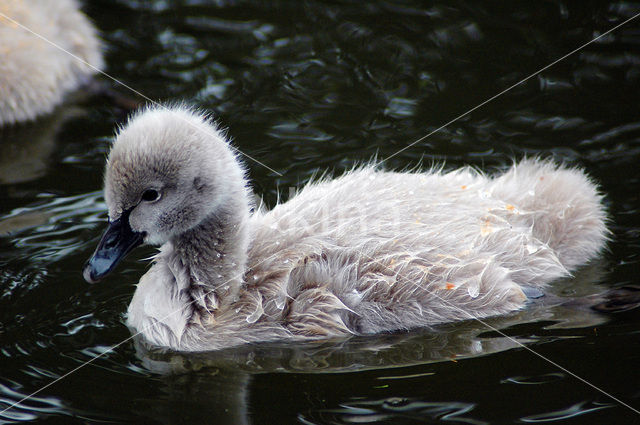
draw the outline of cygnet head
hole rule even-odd
[[[243,171],[220,131],[206,116],[184,107],[159,107],[146,109],[134,116],[117,134],[107,161],[104,185],[104,192],[109,215],[109,226],[92,257],[85,266],[84,276],[87,281],[94,282],[107,275],[126,254],[141,243],[160,245],[172,240],[187,231],[197,226],[231,200],[237,197],[243,198],[245,189]]]

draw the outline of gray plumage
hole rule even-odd
[[[162,245],[150,269],[140,280],[128,310],[127,323],[153,345],[188,351],[220,349],[245,343],[283,339],[312,339],[400,330],[507,313],[522,308],[527,300],[522,288],[540,289],[595,257],[606,242],[605,213],[597,189],[581,170],[558,166],[548,161],[524,160],[501,175],[490,177],[467,167],[448,173],[436,168],[425,172],[391,172],[364,166],[335,179],[323,179],[306,185],[295,197],[271,210],[250,212],[252,199],[243,167],[222,133],[202,115],[179,106],[169,110],[154,107],[138,114],[118,133],[109,156],[105,177],[105,196],[111,221],[126,218],[133,233],[143,235],[146,243]],[[150,188],[161,194],[158,200],[142,200],[143,193]]]
[[[3,0],[0,4],[0,12],[12,20],[0,16],[0,126],[27,121],[52,111],[54,107],[60,104],[67,93],[80,87],[96,71],[80,61],[84,61],[100,69],[103,65],[101,49],[95,29],[88,20],[80,11],[75,0]],[[34,34],[18,25],[22,25],[39,35]]]

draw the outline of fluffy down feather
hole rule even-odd
[[[1,0],[0,5],[0,39],[2,43],[0,47],[0,126],[27,121],[52,111],[54,107],[60,104],[67,93],[78,88],[88,80],[96,71],[81,61],[86,62],[99,69],[103,66],[102,54],[96,31],[86,17],[79,10],[78,6],[74,0]]]
[[[163,245],[150,270],[141,279],[128,310],[128,324],[153,345],[188,351],[219,349],[245,343],[283,339],[312,339],[390,331],[503,314],[522,308],[527,300],[522,288],[542,288],[595,257],[604,246],[607,235],[602,198],[582,171],[534,159],[524,160],[500,175],[488,176],[467,167],[449,173],[436,168],[423,172],[391,172],[364,166],[333,180],[326,178],[306,185],[295,197],[269,211],[251,211],[250,192],[243,167],[222,133],[202,115],[180,106],[171,110],[149,109],[138,114],[119,132],[109,158],[105,181],[106,199],[112,221],[128,210],[131,229],[147,236],[145,241]],[[158,187],[163,197],[152,204],[139,200],[146,187]]]

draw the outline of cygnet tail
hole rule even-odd
[[[533,236],[546,244],[554,250],[563,266],[570,271],[596,257],[606,244],[609,232],[606,227],[606,214],[602,201],[602,197],[596,186],[581,169],[561,167],[550,161],[527,159],[515,165],[507,172],[496,179],[492,194],[497,198],[502,199],[518,207],[523,215],[533,218],[532,231]]]

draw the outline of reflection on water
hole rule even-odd
[[[157,350],[148,351],[138,339],[136,347],[143,365],[149,370],[162,374],[171,374],[202,370],[206,368],[237,370],[242,370],[253,373],[276,372],[295,372],[318,373],[376,370],[445,361],[455,361],[503,351],[524,346],[533,341],[549,342],[556,339],[580,337],[569,333],[555,330],[582,328],[600,325],[606,319],[585,306],[581,308],[558,305],[553,307],[545,306],[534,307],[505,317],[493,318],[482,323],[472,321],[442,326],[432,330],[419,330],[403,333],[358,337],[342,340],[300,344],[261,344],[209,353],[185,354]]]
[[[100,189],[104,157],[121,111],[97,98],[71,101],[54,115],[31,124],[0,130],[0,409],[90,360],[94,361],[20,406],[0,414],[0,421],[20,421],[154,423],[410,423],[421,422],[485,423],[540,422],[631,423],[636,414],[523,349],[520,342],[632,405],[639,406],[637,351],[633,343],[640,329],[637,310],[603,317],[586,307],[598,301],[605,288],[638,285],[640,209],[639,23],[634,21],[385,162],[386,167],[399,169],[446,160],[446,169],[468,164],[490,171],[524,155],[547,155],[587,169],[604,191],[611,216],[612,241],[601,262],[581,270],[574,278],[556,282],[551,292],[521,312],[487,321],[492,328],[470,321],[412,332],[299,345],[267,344],[214,353],[185,355],[146,350],[139,343],[127,342],[110,352],[108,348],[130,337],[121,317],[147,264],[131,258],[109,282],[87,286],[79,272],[99,236],[106,212]],[[339,173],[373,157],[385,158],[639,11],[638,3],[490,2],[272,2],[92,0],[84,3],[107,45],[108,72],[153,99],[186,101],[212,111],[233,137],[236,147],[282,173],[281,177],[247,159],[254,190],[269,206],[320,171]],[[136,258],[152,256],[150,248]]]

